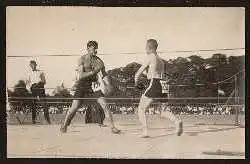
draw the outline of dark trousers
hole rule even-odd
[[[44,84],[42,83],[34,83],[36,84],[32,84],[31,88],[32,96],[35,98],[40,97],[38,98],[42,98],[46,96],[45,93]],[[41,102],[43,107],[44,115],[45,119],[49,124],[51,123],[49,115],[48,104],[47,106],[46,100],[41,100],[38,102]],[[32,109],[32,122],[35,123],[36,117],[36,116],[37,110],[36,112],[37,105],[38,100],[36,99],[33,100]]]

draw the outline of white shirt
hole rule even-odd
[[[42,72],[39,70],[35,71],[29,71],[28,76],[31,84],[38,83],[42,80],[41,79],[40,77]]]
[[[27,86],[29,89],[32,85],[33,84],[41,82],[41,74],[45,74],[40,70],[33,71],[31,68],[28,72],[27,81]]]
[[[203,107],[199,107],[199,110],[202,111],[205,109]]]

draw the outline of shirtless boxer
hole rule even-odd
[[[94,93],[91,87],[92,86],[92,82],[96,82],[98,80],[104,84],[104,87],[106,87],[103,91],[103,93],[99,94],[99,97],[97,101],[106,112],[108,114],[110,125],[111,131],[116,134],[120,132],[115,126],[113,120],[112,114],[108,107],[107,108],[107,103],[104,97],[105,96],[109,96],[113,93],[110,91],[112,88],[111,83],[107,74],[105,70],[105,67],[103,62],[100,58],[95,55],[97,55],[98,43],[95,41],[89,41],[87,44],[87,49],[88,53],[87,54],[82,56],[78,61],[78,63],[77,68],[79,77],[74,86],[75,90],[74,97],[77,98],[81,98],[85,97],[89,94],[90,94]],[[66,117],[62,126],[61,127],[60,131],[64,134],[67,130],[67,128],[70,124],[78,109],[81,107],[85,100],[80,100],[74,99],[71,107],[68,111]]]
[[[146,70],[147,70],[147,77],[150,81],[150,85],[142,96],[139,103],[138,110],[139,119],[142,125],[143,132],[142,133],[141,137],[145,138],[149,137],[148,132],[147,122],[145,112],[149,107],[152,103],[154,98],[158,98],[162,96],[162,87],[160,82],[162,75],[164,72],[164,61],[158,55],[156,51],[158,46],[158,45],[157,41],[153,39],[148,39],[150,40],[147,40],[146,48],[147,58],[143,64],[135,75],[135,85],[137,86],[140,75]],[[181,120],[177,118],[174,114],[169,111],[168,111],[164,113],[164,117],[169,119],[175,123],[177,127],[177,135],[180,136],[183,132],[183,125]]]

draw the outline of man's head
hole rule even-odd
[[[37,65],[36,61],[32,60],[30,62],[30,66],[32,70],[36,70]]]
[[[146,52],[149,53],[155,53],[157,49],[158,45],[157,41],[154,39],[149,39],[148,41],[147,39],[146,48]]]
[[[94,55],[97,53],[98,45],[97,41],[89,41],[87,44],[87,50],[89,54]]]

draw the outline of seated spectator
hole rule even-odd
[[[120,108],[120,110],[122,113],[123,114],[127,113],[126,112],[126,108],[124,106]]]
[[[203,112],[204,111],[204,107],[200,106],[199,109],[199,111]]]
[[[154,114],[154,108],[149,108],[149,114],[152,114],[150,115]]]
[[[80,114],[84,114],[85,110],[84,108],[80,108],[79,111]]]
[[[242,112],[245,112],[245,108],[244,105],[241,109]]]
[[[131,107],[129,107],[128,110],[129,113],[132,113],[133,112],[133,108]]]
[[[155,110],[156,115],[157,114],[160,114],[160,110],[158,109],[159,110]]]
[[[193,107],[193,113],[196,114],[198,113],[198,108],[197,107]]]

